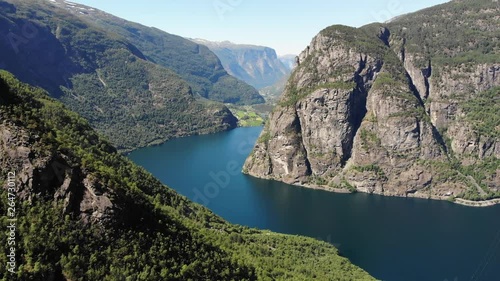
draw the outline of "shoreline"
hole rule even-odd
[[[194,132],[190,133],[171,136],[167,136],[155,139],[147,143],[146,145],[129,148],[118,149],[115,145],[111,144],[117,151],[117,153],[126,156],[137,150],[145,148],[154,147],[160,146],[168,142],[176,139],[180,139],[189,137],[198,136],[210,135],[215,134],[229,132],[236,129],[241,128],[260,127],[258,126],[253,126],[243,127],[237,126],[237,127],[214,131],[215,132]]]
[[[490,207],[497,205],[500,205],[500,198],[490,199],[491,200],[475,201],[468,200],[461,198],[451,198],[448,196],[428,195],[422,194],[409,194],[405,195],[393,194],[374,192],[366,192],[357,190],[357,192],[368,194],[374,194],[382,196],[392,197],[409,198],[426,199],[433,200],[446,201],[463,206],[479,208]],[[292,185],[300,187],[336,193],[343,194],[355,194],[347,189],[342,189],[319,186],[307,184],[301,184],[295,183],[290,185]]]
[[[454,203],[465,206],[474,207],[489,207],[494,206],[500,204],[500,198],[493,199],[489,200],[479,201],[473,201],[460,198],[455,198]]]
[[[353,194],[353,192],[352,192],[347,189],[335,188],[318,186],[306,184],[293,184],[291,185],[303,187],[316,190],[322,190],[335,193],[344,194]]]

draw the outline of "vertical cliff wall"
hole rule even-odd
[[[499,139],[498,99],[500,91],[500,82],[497,77],[500,65],[498,40],[493,39],[499,28],[488,25],[483,21],[495,7],[493,3],[452,2],[400,18],[386,25],[374,24],[357,29],[343,26],[332,26],[320,32],[299,56],[300,64],[293,73],[278,106],[273,111],[252,153],[245,163],[244,172],[257,177],[334,190],[343,189],[389,195],[443,198],[458,197],[476,200],[500,196]],[[448,25],[457,26],[451,35],[445,33]],[[476,25],[478,33],[467,32],[471,27]],[[471,17],[460,16],[465,12]]]

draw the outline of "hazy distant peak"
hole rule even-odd
[[[227,72],[237,78],[244,81],[258,89],[261,89],[273,85],[289,73],[293,66],[288,60],[279,58],[275,50],[269,47],[247,44],[238,44],[228,41],[211,41],[204,39],[189,39],[196,43],[207,46],[213,52],[218,56]]]
[[[236,48],[241,48],[262,49],[272,49],[272,48],[260,45],[244,44],[235,43],[227,40],[223,41],[212,41],[204,39],[196,38],[197,39],[190,38],[186,38],[196,43],[204,45],[210,48],[210,47],[219,48],[231,48],[235,49]]]

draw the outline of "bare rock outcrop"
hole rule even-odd
[[[25,130],[5,120],[0,126],[0,164],[2,168],[11,171],[16,174],[17,184],[17,195],[20,200],[30,202],[41,198],[54,200],[54,204],[62,204],[64,214],[71,214],[77,216],[85,223],[95,223],[104,224],[110,222],[115,211],[115,207],[110,198],[112,194],[108,191],[103,192],[102,185],[96,177],[81,170],[77,161],[70,156],[60,153],[45,152],[42,156],[35,147],[40,147],[40,140],[38,136],[33,136]]]
[[[343,189],[396,196],[410,196],[443,199],[478,193],[478,197],[492,197],[498,190],[500,169],[497,164],[500,150],[498,134],[481,132],[471,116],[471,101],[482,98],[485,91],[498,91],[500,66],[496,62],[460,63],[442,63],[444,59],[436,54],[437,64],[427,52],[415,51],[414,41],[407,42],[407,28],[396,25],[394,35],[390,27],[368,26],[359,30],[343,26],[332,26],[322,31],[297,58],[299,64],[291,76],[279,103],[272,113],[253,151],[245,163],[243,171],[256,177],[279,180],[287,183],[318,187],[333,190]]]

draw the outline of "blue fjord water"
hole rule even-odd
[[[216,213],[232,223],[284,233],[303,235],[327,241],[337,246],[342,254],[377,278],[390,281],[461,281],[471,280],[500,281],[500,206],[485,208],[475,208],[460,206],[449,202],[420,199],[387,197],[360,193],[356,194],[339,194],[293,186],[277,182],[258,179],[244,175],[240,172],[245,159],[250,152],[262,128],[249,128],[239,128],[229,132],[176,139],[159,146],[140,149],[128,155],[134,162],[144,167],[164,183],[192,200],[205,205]]]

